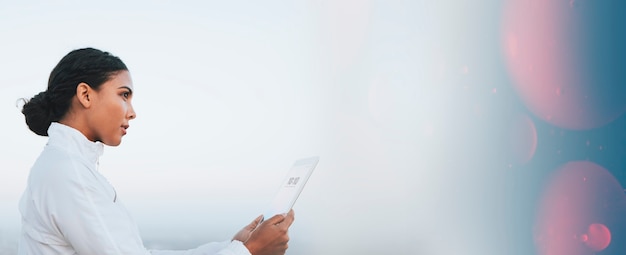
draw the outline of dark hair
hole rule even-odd
[[[72,99],[76,93],[77,86],[82,82],[86,83],[92,88],[96,90],[113,75],[120,71],[128,70],[125,64],[117,57],[110,54],[110,53],[91,48],[84,48],[72,51],[62,58],[52,71],[49,78],[47,90],[39,93],[29,100],[23,105],[22,112],[25,116],[26,123],[31,131],[39,135],[44,136],[48,135],[47,131],[51,123],[61,120],[66,114],[70,107]]]

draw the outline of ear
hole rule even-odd
[[[80,104],[85,108],[90,108],[92,103],[90,96],[93,96],[93,92],[92,88],[86,83],[82,82],[80,83],[79,83],[76,89],[76,96]]]

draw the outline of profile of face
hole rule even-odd
[[[133,89],[132,80],[128,71],[119,71],[113,75],[96,90],[90,88],[83,83],[79,87],[76,93],[81,93],[80,87],[82,86],[86,89],[84,94],[77,94],[82,100],[86,99],[88,105],[86,114],[87,124],[86,137],[92,141],[99,141],[110,146],[116,146],[120,144],[123,136],[126,134],[129,127],[129,121],[135,118],[136,114],[132,105]]]

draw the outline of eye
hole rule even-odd
[[[123,92],[122,95],[124,98],[128,98],[130,95],[130,93],[128,92]]]

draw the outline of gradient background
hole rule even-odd
[[[0,142],[0,254],[14,254],[19,233],[18,204],[30,167],[47,141],[29,131],[16,104],[17,98],[28,98],[45,89],[49,73],[62,56],[79,47],[95,47],[117,55],[129,66],[135,87],[134,105],[138,115],[120,147],[107,147],[99,166],[136,218],[147,248],[191,248],[204,242],[228,239],[263,211],[294,159],[315,155],[322,158],[295,207],[296,221],[291,229],[289,254],[565,254],[560,245],[577,246],[576,254],[624,254],[625,250],[615,244],[625,241],[623,184],[626,179],[626,109],[624,4],[617,0],[405,1],[333,0],[281,1],[109,1],[105,3],[85,3],[78,1],[42,1],[25,4],[0,0],[0,115],[3,125]],[[570,173],[568,161],[594,176],[604,169],[600,183],[582,190],[559,173]],[[613,234],[608,248],[590,251],[592,234],[583,232],[591,223],[604,224]],[[559,226],[546,226],[558,216],[569,217],[584,229],[558,235]],[[615,207],[609,214],[574,211],[569,206],[551,208],[551,199],[572,201],[576,208]],[[598,206],[589,201],[609,197],[617,198]],[[620,194],[604,191],[607,182]],[[568,198],[574,192],[592,195]]]

